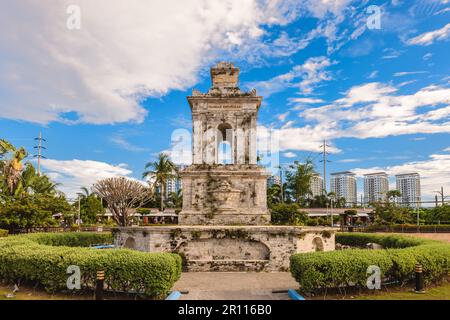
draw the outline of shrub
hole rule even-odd
[[[35,282],[42,285],[50,291],[65,289],[68,276],[66,272],[68,266],[73,265],[79,266],[82,274],[82,289],[90,290],[95,288],[96,271],[105,270],[105,284],[108,289],[113,291],[140,292],[149,296],[158,296],[166,294],[181,274],[181,259],[178,255],[169,253],[147,253],[125,249],[101,250],[82,247],[93,244],[111,241],[111,235],[87,233],[70,233],[58,234],[37,234],[13,236],[0,240],[0,279],[11,281],[25,280]]]
[[[0,237],[7,237],[8,233],[8,230],[0,229]]]
[[[307,217],[306,213],[299,211],[298,205],[294,204],[278,204],[271,207],[271,220],[273,224],[282,225],[288,224],[293,225],[301,224],[305,222]]]
[[[415,263],[419,263],[423,266],[424,278],[426,282],[438,281],[447,275],[450,269],[450,245],[442,242],[396,235],[385,236],[376,234],[341,233],[336,235],[336,242],[350,246],[363,247],[370,242],[380,244],[388,249],[378,250],[357,249],[326,252],[321,252],[297,254],[292,255],[290,262],[291,273],[303,290],[308,291],[321,288],[329,288],[350,286],[365,287],[368,276],[366,272],[368,266],[375,265],[380,267],[382,277],[403,282],[409,281],[414,274]]]

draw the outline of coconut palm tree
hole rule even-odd
[[[159,187],[161,198],[161,211],[164,211],[165,191],[166,189],[167,179],[173,178],[177,176],[178,170],[175,164],[170,160],[168,155],[164,153],[160,153],[157,160],[153,162],[148,162],[145,166],[146,172],[145,170],[143,174],[143,178],[154,178],[154,185]]]
[[[26,151],[23,147],[18,148],[18,149],[5,140],[0,140],[0,172],[3,177],[3,183],[7,192],[11,195],[13,195],[19,186],[21,182],[21,176],[23,169],[23,160],[27,157],[28,153]]]

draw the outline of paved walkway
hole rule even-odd
[[[183,273],[180,279],[174,286],[173,290],[177,290],[182,292],[181,300],[239,300],[243,299],[248,300],[288,300],[287,289],[296,289],[298,285],[288,272],[276,272],[272,273],[264,272],[190,272],[188,273]]]

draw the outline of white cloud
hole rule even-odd
[[[110,141],[118,146],[123,149],[128,151],[135,152],[144,152],[149,150],[147,148],[143,148],[135,145],[126,140],[125,137],[119,134],[115,135],[110,138]]]
[[[423,56],[423,60],[426,60],[424,61],[431,59],[433,55],[432,53],[428,53]]]
[[[413,45],[420,45],[427,46],[432,44],[436,41],[443,40],[447,39],[450,35],[450,23],[449,23],[440,29],[424,33],[408,40],[406,44]]]
[[[128,169],[126,164],[122,164],[114,165],[103,162],[88,160],[77,160],[79,159],[67,160],[43,159],[42,162],[43,171],[47,174],[56,182],[62,185],[58,188],[61,190],[70,198],[75,198],[81,187],[86,187],[90,188],[94,183],[101,179],[119,176],[130,176],[133,172]]]
[[[334,131],[334,138],[351,137],[362,139],[375,137],[379,138],[394,135],[421,133],[427,133],[450,132],[450,123],[448,119],[450,99],[450,89],[437,86],[424,87],[415,93],[408,95],[395,95],[397,88],[376,82],[353,87],[346,93],[345,97],[337,100],[333,104],[307,109],[300,113],[300,117],[322,128],[328,125],[329,131]]]
[[[332,80],[331,73],[325,69],[336,63],[323,56],[318,57],[312,57],[308,59],[301,65],[296,65],[288,72],[274,77],[268,80],[263,81],[251,82],[247,84],[247,87],[257,88],[259,94],[267,98],[272,94],[286,90],[289,87],[298,87],[301,94],[310,94],[319,83]]]
[[[293,103],[308,104],[316,104],[325,102],[321,99],[315,98],[288,98],[289,102]]]
[[[222,53],[228,53],[239,47],[241,53],[245,51],[239,44],[246,43],[257,44],[264,33],[261,26],[267,24],[287,24],[295,15],[290,13],[295,2],[282,3],[270,1],[243,0],[228,0],[220,1],[200,0],[180,1],[176,0],[158,1],[132,0],[125,3],[102,0],[63,0],[48,2],[25,0],[1,7],[0,16],[0,93],[0,117],[43,123],[58,121],[73,123],[82,122],[98,124],[133,121],[141,122],[148,112],[138,104],[144,97],[164,95],[170,90],[187,88],[195,84],[200,69],[208,65]],[[79,5],[81,9],[81,30],[69,30],[66,26],[67,15],[66,10],[69,4]]]
[[[297,155],[295,153],[291,152],[286,152],[282,154],[284,155],[282,156],[285,156],[287,158],[295,158]]]
[[[370,79],[374,79],[376,76],[377,78],[378,72],[379,74],[378,70],[374,70],[376,71],[371,72],[368,77]]]
[[[289,114],[289,112],[284,112],[286,113],[280,114],[277,116],[278,120],[282,121],[283,122],[284,122]]]
[[[426,200],[433,200],[435,193],[434,191],[439,189],[442,185],[446,190],[450,189],[450,154],[431,154],[427,160],[423,161],[418,161],[408,162],[400,165],[384,167],[365,168],[367,169],[359,168],[351,170],[359,176],[363,176],[365,174],[377,171],[384,171],[393,176],[399,174],[413,172],[418,172],[421,177],[421,182],[422,198]],[[450,151],[450,147],[449,150],[446,149],[445,151]]]
[[[394,73],[395,78],[396,77],[399,77],[411,75],[421,74],[428,73],[427,71],[413,71],[409,72],[398,72]]]

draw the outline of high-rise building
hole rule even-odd
[[[323,188],[323,178],[318,174],[314,174],[311,179],[310,185],[313,199],[315,196],[319,196],[322,194]]]
[[[267,180],[267,188],[269,188],[273,186],[274,185],[281,185],[281,179],[279,175],[271,175]]]
[[[365,204],[376,202],[384,202],[387,198],[387,194],[389,190],[389,182],[388,175],[384,172],[378,172],[376,173],[372,173],[364,175],[364,200]]]
[[[176,193],[180,190],[182,189],[182,185],[181,180],[178,176],[175,176],[171,178],[167,178],[166,183],[166,189],[165,191],[166,199],[168,199],[171,193]],[[180,172],[181,170],[186,167],[182,165],[178,165],[177,167]]]
[[[399,191],[401,195],[399,201],[401,205],[406,206],[414,207],[421,202],[421,198],[420,177],[419,173],[409,173],[405,174],[396,175],[396,187],[398,191]]]
[[[336,194],[336,199],[342,198],[342,197],[346,199],[346,205],[349,206],[355,205],[357,201],[357,192],[356,177],[354,173],[347,171],[343,172],[331,173],[330,186],[330,190]]]

